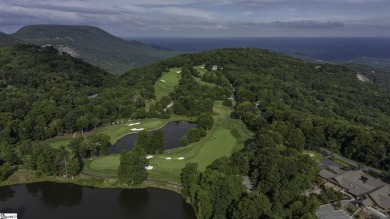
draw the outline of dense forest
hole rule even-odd
[[[354,70],[344,66],[327,64],[314,64],[264,50],[254,49],[224,49],[195,54],[186,54],[148,66],[130,71],[119,77],[115,77],[99,69],[67,55],[58,55],[56,50],[50,47],[43,48],[35,46],[15,46],[0,50],[0,143],[1,149],[0,160],[7,165],[23,164],[48,175],[57,175],[69,170],[61,163],[72,161],[73,168],[69,169],[72,174],[78,170],[76,161],[106,153],[107,147],[107,135],[76,139],[69,145],[72,153],[64,156],[64,149],[47,149],[38,142],[61,134],[83,131],[124,118],[166,117],[171,113],[197,117],[200,129],[192,133],[183,145],[196,140],[212,127],[212,105],[215,100],[224,100],[224,104],[233,107],[232,117],[241,119],[254,134],[246,143],[244,149],[230,157],[217,160],[203,172],[198,171],[197,164],[189,163],[182,171],[183,194],[192,204],[199,218],[314,218],[312,212],[319,206],[319,199],[314,195],[302,195],[316,180],[319,165],[302,151],[306,149],[315,151],[322,147],[371,166],[386,170],[390,168],[390,96],[386,91],[372,84],[359,81]],[[163,73],[174,67],[182,67],[182,77],[173,92],[157,101],[146,112],[145,101],[155,98],[153,85]],[[138,169],[148,163],[144,159],[133,161],[145,156],[145,151],[122,153],[119,172],[125,182],[141,181],[147,177],[143,174],[137,175],[126,175],[129,170]],[[253,185],[252,193],[246,192],[242,185],[242,177],[248,177]],[[203,65],[209,70],[202,77],[192,66]],[[162,109],[171,101],[175,102],[173,109],[166,112]],[[159,148],[153,148],[145,141],[145,150],[161,152]],[[195,78],[217,85],[209,86],[196,83]],[[59,163],[55,168],[44,166],[45,161]],[[229,99],[233,93],[235,106]]]

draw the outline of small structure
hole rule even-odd
[[[93,99],[97,97],[99,95],[97,94],[93,94],[93,95],[86,97],[89,99]]]
[[[330,168],[328,169],[324,169],[320,171],[319,175],[326,180],[331,183],[343,189],[350,194],[360,201],[360,204],[366,207],[370,207],[375,204],[382,212],[390,211],[390,185],[380,180],[365,174],[362,170],[347,171],[337,168]]]
[[[218,66],[217,65],[213,65],[211,71],[217,71],[218,70]]]

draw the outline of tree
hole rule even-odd
[[[194,128],[190,130],[187,136],[190,142],[195,142],[199,140],[201,136],[201,134],[197,128]]]
[[[213,125],[214,125],[214,121],[211,115],[209,114],[204,114],[200,115],[197,122],[197,126],[198,128],[202,128],[206,130],[208,130],[212,129]]]
[[[153,148],[151,146],[151,139],[147,131],[143,130],[142,131],[138,133],[138,137],[136,142],[136,146],[138,146],[142,148],[147,152],[153,151]]]
[[[287,147],[289,147],[297,149],[298,151],[302,151],[304,148],[305,142],[305,138],[303,135],[302,131],[299,129],[292,129],[287,136],[287,138],[285,141]]]
[[[74,159],[70,159],[67,163],[66,170],[67,168],[67,174],[73,178],[75,176],[79,173],[81,169],[81,165],[78,159],[76,158],[72,158]]]
[[[164,140],[163,132],[161,130],[157,130],[153,132],[153,133],[150,137],[150,145],[149,149],[151,150],[147,151],[147,153],[154,153],[156,154],[161,153],[163,152]]]
[[[271,212],[271,206],[272,206],[267,196],[262,193],[251,193],[250,195],[240,199],[238,202],[233,205],[231,210],[231,215],[230,215],[232,219],[246,219],[267,217]]]
[[[133,150],[128,152],[126,151],[122,152],[120,158],[120,165],[117,172],[119,180],[124,183],[129,184],[140,184],[146,179],[148,174],[147,173],[145,167],[148,166],[148,161],[146,158],[146,152],[140,147],[136,146]]]
[[[179,141],[181,146],[185,146],[189,144],[190,143],[191,143],[187,136],[182,136],[184,137],[181,137]]]
[[[89,124],[90,124],[86,116],[81,116],[76,120],[76,124],[77,128],[83,132],[84,130],[88,128]]]
[[[182,190],[183,196],[187,198],[192,202],[194,202],[197,189],[197,185],[199,177],[198,163],[187,163],[181,172],[181,182],[183,187]]]
[[[5,180],[12,174],[13,170],[13,168],[7,163],[0,166],[0,181],[4,181]]]

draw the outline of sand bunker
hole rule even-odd
[[[153,168],[153,166],[146,166],[145,169],[148,170],[152,170]]]
[[[138,122],[136,123],[131,123],[127,126],[133,126],[141,124]]]
[[[133,128],[130,130],[135,131],[140,131],[145,129],[143,128]]]
[[[173,158],[169,157],[164,158],[167,160],[171,160]]]
[[[179,157],[178,160],[184,160],[184,157]]]
[[[160,81],[165,83],[167,81],[163,80],[160,80]]]
[[[150,159],[154,157],[150,155],[149,154],[146,158],[146,159]]]
[[[178,74],[182,72],[180,71],[175,72],[178,73]]]

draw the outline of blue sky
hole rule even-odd
[[[142,0],[6,0],[0,0],[0,31],[8,33],[14,32],[23,26],[35,24],[56,24],[89,25],[97,26],[117,36],[140,36],[159,37],[163,36],[190,37],[265,37],[269,36],[290,37],[304,36],[309,37],[348,36],[390,36],[390,0]]]

